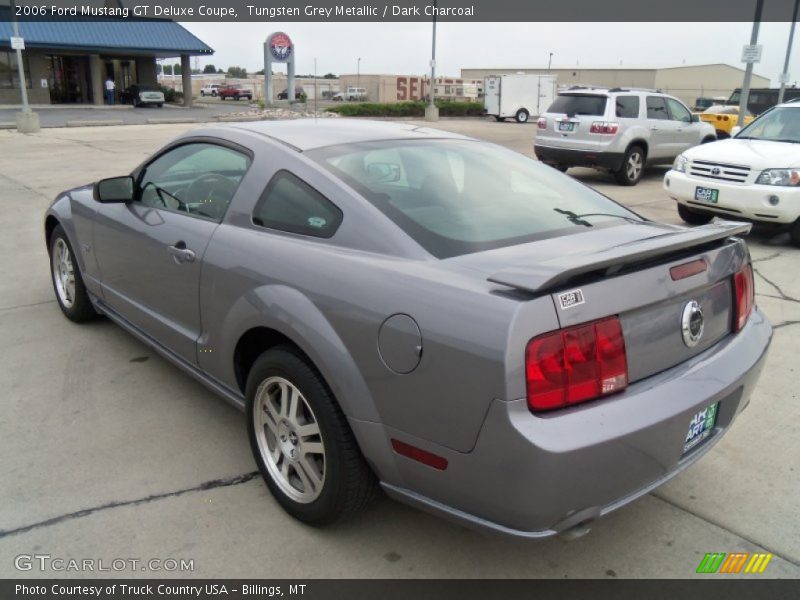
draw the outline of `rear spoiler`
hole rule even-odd
[[[711,224],[694,228],[678,230],[612,247],[606,250],[590,254],[566,255],[541,263],[523,267],[515,267],[502,270],[488,277],[488,281],[535,293],[541,293],[563,285],[581,275],[648,260],[671,252],[684,250],[737,235],[745,235],[751,231],[752,224],[715,219]]]

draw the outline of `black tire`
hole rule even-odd
[[[234,95],[233,99],[238,102],[240,98],[240,96],[238,95]]]
[[[678,202],[677,207],[678,213],[682,220],[688,224],[695,225],[703,225],[708,223],[713,219],[713,215],[695,211]]]
[[[205,96],[205,92],[201,90],[200,94],[202,98],[203,97]]]
[[[518,123],[527,123],[530,116],[529,112],[525,109],[521,109],[516,112],[515,118]]]
[[[346,418],[325,382],[315,368],[293,346],[279,346],[265,352],[256,360],[249,373],[246,388],[248,436],[255,459],[267,486],[276,500],[286,512],[299,520],[312,525],[326,525],[350,516],[362,509],[374,496],[377,489],[376,480],[360,451]],[[282,483],[275,480],[268,467],[259,446],[255,410],[259,385],[273,377],[281,377],[297,388],[311,410],[320,432],[319,438],[324,446],[324,471],[321,490],[313,501],[304,503],[291,498],[281,487]],[[280,460],[287,461],[287,456],[281,452]],[[300,448],[304,441],[300,438]]]
[[[217,92],[216,91],[212,91],[212,94],[210,94],[214,97],[218,96],[217,95]]]
[[[502,122],[506,119],[504,117],[496,116],[495,117],[496,121],[498,122]]]
[[[51,234],[48,247],[50,260],[51,280],[58,305],[65,316],[73,322],[85,322],[95,319],[98,315],[91,303],[86,290],[73,249],[62,227],[58,224]],[[63,300],[58,288],[54,263],[54,253],[58,243],[63,243],[68,254],[72,268],[72,275],[74,279],[74,291],[71,306]]]
[[[163,107],[163,103],[158,103],[156,106],[159,108],[162,108]]]
[[[795,246],[800,247],[800,218],[792,226],[790,230],[790,238],[792,242]]]
[[[717,137],[708,136],[701,141],[701,144],[704,144],[713,142],[717,140],[719,138]]]
[[[569,169],[569,166],[561,164],[552,164],[551,166],[561,172],[564,173]]]
[[[722,140],[730,138],[730,134],[727,132],[720,130],[716,130],[716,139],[718,140]]]
[[[620,185],[629,186],[637,185],[642,176],[646,162],[646,158],[644,150],[639,145],[632,145],[626,152],[621,167],[613,172],[616,180]],[[638,161],[639,167],[637,171],[630,162],[638,156]]]

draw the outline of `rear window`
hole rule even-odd
[[[547,112],[565,114],[571,116],[587,115],[594,116],[601,116],[605,114],[608,97],[601,95],[575,94],[560,94],[550,107]]]
[[[639,98],[638,96],[617,96],[615,100],[616,108],[616,116],[619,118],[638,118],[640,105]]]
[[[335,146],[309,151],[307,155],[358,191],[433,256],[444,258],[574,233],[591,228],[623,223],[625,219],[639,219],[633,213],[587,187],[539,162],[503,148],[477,141],[441,140],[396,140]]]

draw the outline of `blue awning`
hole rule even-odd
[[[25,21],[18,23],[20,34],[25,40],[26,48],[44,48],[58,50],[144,54],[162,57],[183,55],[213,55],[213,50],[179,24],[168,20],[124,20],[99,19],[90,21],[71,21],[49,22]],[[12,34],[12,24],[8,21],[0,21],[0,47],[9,47]]]

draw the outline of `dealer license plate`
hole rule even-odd
[[[701,443],[710,436],[716,421],[718,407],[718,403],[716,403],[700,411],[693,416],[690,422],[688,432],[684,442],[683,453],[686,453]]]
[[[717,204],[719,195],[719,190],[715,189],[702,187],[698,186],[695,191],[695,200]]]
[[[558,130],[562,132],[570,132],[574,131],[575,123],[573,122],[569,122],[563,121],[558,123]]]

